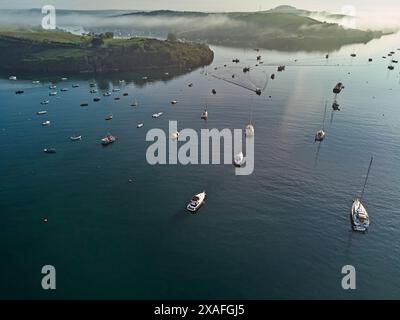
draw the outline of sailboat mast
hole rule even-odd
[[[371,168],[373,160],[373,157],[371,157],[371,158],[367,174],[363,188],[360,199],[361,201],[364,195],[365,190],[367,183]]]
[[[323,121],[322,129],[324,130],[325,128],[325,120],[326,116],[327,104],[327,100],[325,103],[325,107]]]

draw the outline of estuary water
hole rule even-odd
[[[59,75],[55,76],[17,75],[18,81],[10,81],[5,74],[0,81],[0,297],[30,299],[323,299],[400,298],[400,81],[398,64],[392,72],[387,69],[391,57],[383,58],[391,51],[395,51],[394,59],[400,58],[400,35],[391,35],[360,45],[347,46],[325,58],[325,53],[290,52],[214,47],[215,57],[213,64],[205,68],[177,73],[173,70],[79,76]],[[146,133],[152,128],[168,129],[168,120],[178,120],[178,128],[243,129],[251,118],[255,128],[255,167],[252,176],[236,176],[232,165],[149,165],[146,160]],[[351,232],[349,213],[353,197],[360,194],[371,155],[374,160],[364,200],[371,218],[371,226],[367,235]],[[57,270],[57,290],[44,291],[41,287],[41,267],[52,264]],[[261,96],[211,76],[231,79],[233,73],[238,83],[263,87],[265,80],[272,73],[276,74]],[[354,265],[357,273],[357,290],[342,290],[342,269],[346,265]],[[207,194],[206,202],[197,215],[190,215],[184,207],[193,195],[204,190]],[[314,142],[314,135],[322,126],[325,101],[329,101],[324,125],[328,136],[320,145]],[[332,113],[333,88],[340,80],[346,87],[337,98],[342,110]],[[99,140],[109,132],[119,138],[112,146],[102,147]],[[58,95],[49,98],[49,81],[57,85]],[[207,123],[199,119],[206,105],[210,114]],[[97,82],[99,94],[89,94],[91,82]],[[104,98],[102,93],[115,87],[122,89]],[[57,148],[57,154],[43,154],[43,148]],[[69,137],[75,134],[83,135],[82,141],[72,142]],[[279,63],[286,64],[286,70],[278,73],[276,69]],[[243,66],[252,67],[249,74],[242,74]],[[163,111],[163,116],[155,120],[151,115]],[[48,110],[46,116],[35,115],[39,110]],[[41,127],[44,120],[52,121],[50,127]],[[264,63],[256,67],[258,53]],[[114,120],[103,120],[111,112]],[[102,97],[100,102],[92,102],[95,96]],[[136,98],[138,107],[129,106]],[[24,90],[24,94],[16,95],[15,90]],[[50,103],[44,106],[39,103],[48,99]],[[238,64],[232,63],[233,58],[241,59]],[[32,80],[41,80],[40,84],[32,84]]]

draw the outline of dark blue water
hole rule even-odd
[[[152,74],[153,82],[142,83],[140,73],[79,77],[60,82],[62,76],[43,79],[41,86],[30,83],[40,76],[21,76],[18,81],[0,80],[0,280],[0,298],[112,298],[143,299],[243,298],[247,299],[398,298],[400,294],[400,211],[399,207],[400,155],[399,66],[389,73],[383,56],[400,46],[400,36],[394,35],[363,45],[354,45],[332,53],[327,63],[323,53],[290,53],[262,51],[264,66],[254,67],[256,51],[214,47],[216,59],[207,72],[226,77],[237,74],[241,81],[262,86],[266,73],[276,72],[278,62],[284,62],[288,68],[269,83],[267,92],[260,97],[248,91],[203,74],[198,70],[179,75]],[[151,166],[146,162],[146,131],[156,127],[168,130],[168,120],[177,120],[179,129],[224,128],[244,128],[251,116],[255,127],[255,170],[251,176],[235,176],[232,165],[187,166],[177,165]],[[365,196],[365,204],[371,216],[371,226],[368,234],[355,234],[350,230],[349,214],[352,198],[360,192],[371,155],[375,158]],[[49,292],[41,289],[41,268],[49,263],[57,269],[57,290]],[[113,86],[119,87],[118,78],[127,80],[121,91],[94,104],[88,83],[97,81],[101,93]],[[349,292],[341,288],[341,268],[349,263],[357,269],[357,290]],[[187,213],[184,208],[192,195],[204,190],[208,193],[206,204],[196,216]],[[346,86],[339,98],[342,110],[331,115],[332,89],[339,80]],[[321,127],[326,99],[329,105],[325,123],[327,138],[319,147],[314,142],[314,133]],[[98,142],[108,131],[120,138],[114,145],[104,148]],[[48,97],[48,82],[57,81],[58,88],[68,87],[70,92],[59,92],[58,97]],[[209,111],[209,121],[205,123],[199,119],[206,103]],[[42,152],[45,147],[57,147],[57,154],[49,155]],[[253,66],[249,76],[244,76],[240,70],[246,65]],[[81,133],[82,142],[71,142],[69,136]],[[165,114],[155,121],[150,115],[161,111]],[[115,102],[113,96],[122,96],[122,91],[130,94]],[[238,67],[231,62],[235,56],[242,60]],[[52,122],[50,128],[40,126],[46,119]],[[52,101],[46,107],[39,104],[44,98]],[[45,109],[49,113],[38,117],[36,112]],[[115,118],[111,121],[103,120],[110,112]],[[138,107],[129,106],[135,97],[139,103]],[[19,88],[26,92],[22,95],[14,95]],[[174,106],[169,103],[174,98],[180,102]],[[81,102],[89,102],[89,107],[80,107]],[[141,121],[145,126],[141,129],[135,128]],[[73,89],[72,83],[79,83],[81,87]],[[211,95],[211,88],[217,89],[217,95]],[[354,50],[356,58],[349,57]]]

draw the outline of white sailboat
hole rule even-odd
[[[351,218],[352,227],[354,231],[362,232],[366,232],[368,230],[370,223],[370,219],[367,211],[365,207],[362,202],[362,201],[367,183],[371,168],[373,160],[372,156],[371,159],[366,177],[363,188],[360,198],[357,198],[353,199],[353,204],[352,204],[350,216]]]
[[[327,103],[326,101],[325,106],[323,121],[322,129],[318,130],[315,136],[315,142],[321,142],[325,139],[326,135],[325,128],[324,129],[326,115]]]

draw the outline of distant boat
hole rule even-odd
[[[70,90],[67,88],[62,88],[61,90],[62,92],[66,92]]]
[[[261,56],[260,54],[258,57],[257,55],[257,61],[260,61],[262,57]]]
[[[212,89],[212,94],[215,95],[217,94],[215,93],[217,93],[215,89]]]
[[[368,61],[371,62],[374,60],[371,58],[369,58]]]
[[[22,90],[18,90],[14,93],[17,94],[22,94],[25,92]]]
[[[50,91],[49,96],[53,96],[57,95],[57,91],[53,91],[55,92],[51,92]]]
[[[168,76],[169,74],[169,72],[165,72],[164,75]]]
[[[187,206],[187,210],[193,213],[197,212],[198,210],[204,203],[206,195],[206,193],[204,190],[203,192],[196,195],[192,197],[192,198]]]
[[[241,152],[236,155],[235,154],[234,161],[234,165],[237,167],[241,167],[245,164],[246,160],[242,152]]]
[[[40,81],[35,80],[31,82],[33,83],[31,84],[40,84]]]
[[[334,95],[335,94],[339,94],[344,88],[344,85],[340,82],[338,83],[337,83],[333,90]]]
[[[78,141],[82,140],[82,136],[80,135],[76,135],[78,136],[71,136],[70,139],[72,141]]]
[[[96,89],[92,89],[91,88],[90,93],[95,94],[93,93],[98,93],[98,90]]]
[[[125,92],[124,94],[123,92],[123,96],[128,96],[129,94]]]
[[[339,109],[340,106],[336,100],[335,100],[332,105],[332,109],[335,111],[340,111],[340,107]]]
[[[10,80],[16,81],[17,79],[17,77],[15,76],[10,76],[9,79]]]
[[[240,60],[236,58],[237,59],[233,59],[232,62],[235,63],[239,63],[240,61]]]
[[[88,106],[88,103],[81,103],[80,106],[83,107]]]
[[[56,153],[56,149],[54,148],[46,148],[42,150],[44,151],[42,152],[50,154],[54,154]]]
[[[51,122],[50,121],[46,121],[42,123],[42,126],[50,126]]]
[[[272,74],[271,77],[272,80],[276,79],[275,78],[275,74]]]
[[[352,227],[354,231],[362,232],[366,232],[368,230],[370,223],[370,219],[367,211],[365,207],[362,203],[362,201],[367,183],[371,168],[373,160],[372,156],[371,159],[366,177],[363,188],[360,198],[355,198],[352,205],[350,215],[351,219]]]
[[[120,100],[122,98],[119,97],[115,97],[114,100]]]
[[[97,84],[95,83],[90,83],[90,87],[93,88],[97,86]]]
[[[39,111],[38,110],[37,115],[43,115],[47,114],[47,111],[43,110],[44,111]]]
[[[45,105],[49,104],[50,101],[49,100],[45,100],[43,101],[39,104]]]
[[[390,65],[388,67],[389,70],[394,70],[394,66]]]
[[[250,71],[250,68],[248,67],[244,67],[243,70],[244,73],[246,73]]]
[[[206,120],[208,119],[208,113],[207,109],[202,113],[201,118],[201,119]]]
[[[137,128],[141,128],[145,125],[142,123],[141,123],[137,125]]]
[[[170,102],[172,103],[170,104],[174,105],[178,103],[176,100],[174,100]]]
[[[125,80],[119,80],[119,82],[120,84],[124,84],[125,82]]]
[[[133,106],[135,106],[133,107],[138,106],[138,102],[135,98],[135,101],[130,105]]]
[[[180,135],[178,131],[171,134],[171,139],[174,140],[178,140],[179,136]]]
[[[97,102],[101,100],[99,97],[96,97],[92,100],[95,102]]]
[[[142,80],[147,80],[148,78],[149,77],[146,76],[142,77]]]
[[[64,81],[68,80],[68,78],[64,77],[62,77],[61,80]]]
[[[160,113],[156,113],[151,116],[154,118],[159,118],[162,114],[163,116],[163,112],[158,112]]]
[[[106,116],[105,120],[112,120],[113,119],[113,115],[110,115]]]
[[[278,72],[281,72],[285,70],[285,65],[279,65],[277,69]]]
[[[356,57],[357,55],[354,53],[353,52],[350,56],[352,57]]]
[[[315,136],[315,142],[321,142],[325,139],[326,135],[325,129],[324,127],[326,115],[327,103],[326,101],[325,105],[324,116],[323,120],[322,129],[318,130]]]
[[[51,85],[50,84],[49,89],[53,90],[57,88],[57,86],[55,85]]]
[[[111,92],[108,91],[108,92],[103,93],[103,96],[107,97],[105,96],[111,96]]]
[[[193,83],[189,83],[188,86],[189,87],[193,87]]]
[[[108,145],[114,143],[116,140],[116,138],[110,134],[107,134],[106,137],[105,137],[102,139],[101,140],[102,145]]]
[[[73,88],[77,88],[81,86],[78,84],[73,84],[72,86]]]

